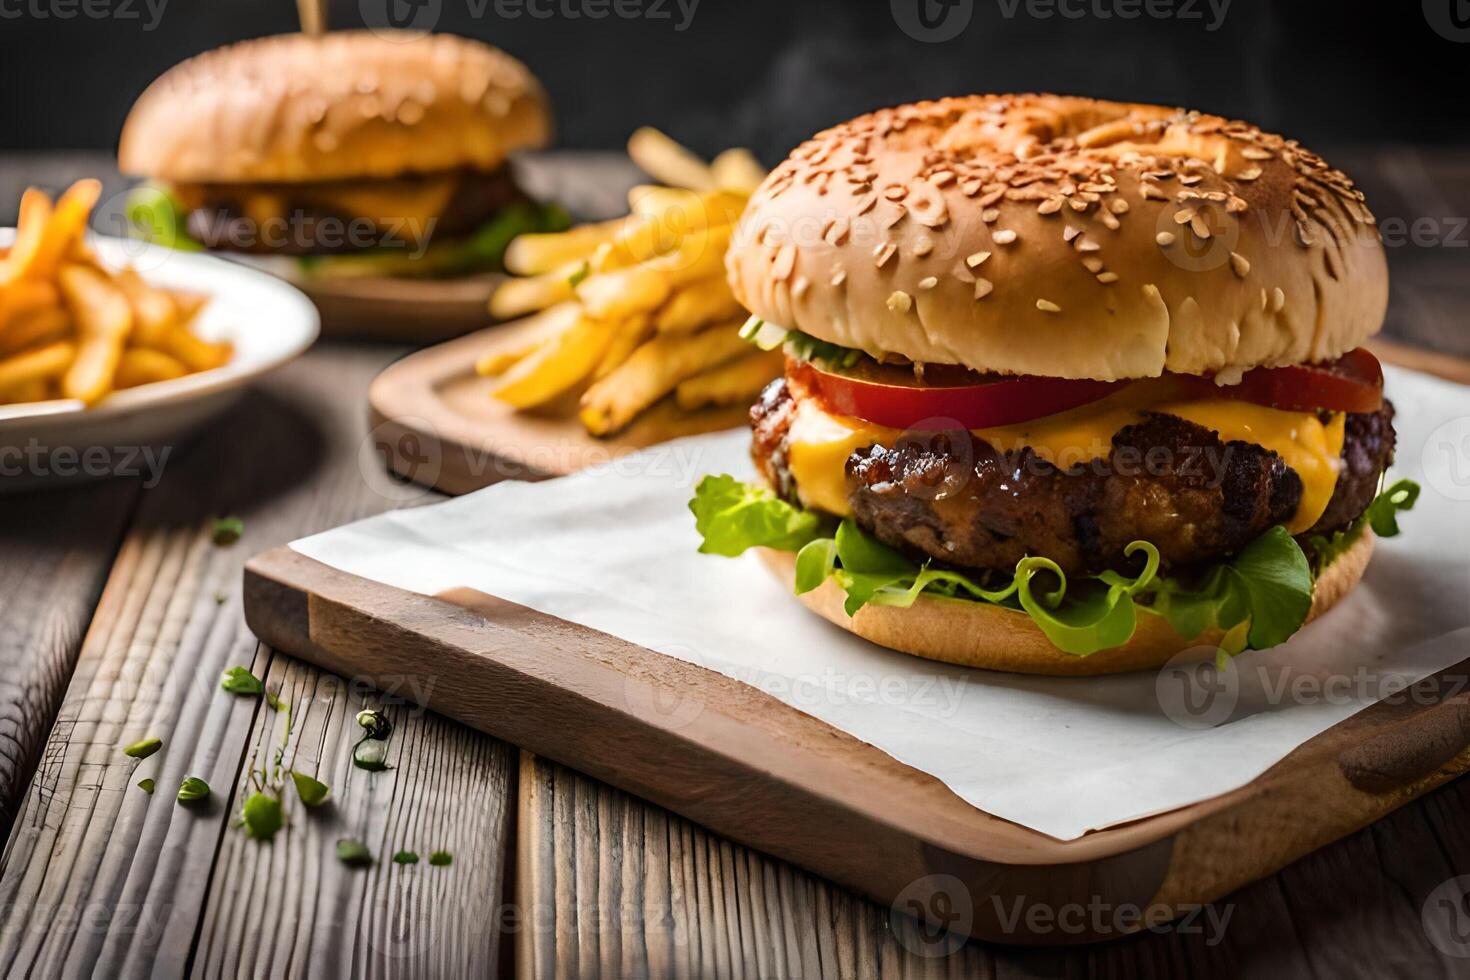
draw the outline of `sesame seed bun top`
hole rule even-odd
[[[1244,123],[1163,107],[1044,95],[994,95],[947,99],[874,112],[820,133],[774,169],[751,201],[726,259],[732,289],[748,310],[769,321],[845,346],[995,372],[1106,380],[1156,376],[1166,371],[1199,374],[1329,360],[1357,346],[1380,328],[1388,298],[1385,254],[1363,196],[1346,176],[1300,145]]]
[[[134,105],[120,137],[119,162],[123,172],[183,183],[278,182],[388,177],[461,168],[495,169],[515,150],[546,144],[552,126],[542,88],[522,63],[493,47],[454,36],[359,31],[270,37],[227,46],[184,61],[154,81]]]

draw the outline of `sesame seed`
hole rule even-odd
[[[1109,271],[1098,274],[1096,278],[1099,283],[1106,284],[1110,284],[1118,281],[1119,277],[1116,273]]]
[[[1230,256],[1230,261],[1233,269],[1237,276],[1244,279],[1248,274],[1250,270],[1250,264],[1248,260],[1238,252],[1231,251]]]
[[[1202,215],[1197,214],[1190,220],[1190,227],[1197,237],[1203,239],[1207,239],[1211,237],[1211,232]]]
[[[830,282],[833,287],[839,287],[844,283],[846,276],[845,270],[839,268],[834,273],[831,278]]]
[[[913,254],[918,257],[922,257],[928,255],[933,249],[934,244],[932,240],[926,236],[918,238],[913,249]]]
[[[1175,243],[1176,237],[1172,232],[1162,231],[1155,236],[1156,243],[1164,248]]]
[[[1098,273],[1102,271],[1104,264],[1102,259],[1094,255],[1090,255],[1085,257],[1082,261],[1083,266],[1091,273]]]
[[[1263,171],[1258,167],[1252,167],[1243,171],[1237,175],[1237,180],[1248,181],[1252,181],[1257,179],[1261,176]]]
[[[1038,207],[1038,213],[1044,215],[1049,215],[1058,212],[1062,206],[1062,198],[1058,197],[1045,199]]]
[[[1178,225],[1183,225],[1188,224],[1196,217],[1196,213],[1193,208],[1185,207],[1177,211],[1173,216],[1174,223]]]
[[[983,299],[991,293],[993,289],[993,284],[990,280],[983,278],[977,278],[974,287],[974,299],[979,300]]]
[[[990,258],[993,252],[988,251],[979,251],[968,256],[965,261],[970,268],[977,268]]]
[[[912,308],[912,299],[910,295],[903,291],[899,290],[891,293],[887,300],[886,304],[889,310],[897,313],[904,314],[908,313]]]
[[[1101,246],[1096,242],[1084,236],[1077,241],[1075,245],[1076,250],[1082,253],[1087,253],[1099,251]]]
[[[1081,229],[1076,226],[1069,225],[1064,229],[1063,236],[1065,242],[1070,242],[1077,237],[1081,233]]]
[[[897,245],[892,242],[881,244],[876,248],[874,253],[877,267],[881,268],[890,260],[897,250]]]
[[[999,216],[999,209],[989,208],[982,211],[981,218],[984,223],[989,224],[997,220]]]
[[[922,290],[929,290],[935,288],[938,282],[937,277],[929,276],[920,280],[917,287]]]
[[[1061,312],[1061,308],[1057,304],[1045,299],[1038,299],[1036,302],[1036,308],[1040,311],[1050,313],[1057,313]]]
[[[1279,287],[1274,287],[1272,291],[1271,304],[1271,308],[1273,312],[1280,312],[1284,307],[1286,298],[1283,290]]]
[[[798,276],[792,286],[792,296],[797,299],[801,298],[808,290],[810,286],[810,281],[804,276]]]
[[[1128,212],[1130,207],[1126,199],[1121,197],[1116,197],[1110,202],[1110,207],[1113,213],[1121,215]]]
[[[1009,244],[1015,242],[1018,236],[1014,230],[1008,229],[998,229],[992,236],[993,240],[999,244]]]

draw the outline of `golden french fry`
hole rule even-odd
[[[637,185],[629,193],[629,208],[633,216],[659,218],[665,227],[678,232],[711,225],[737,222],[744,209],[747,200],[744,196],[724,190],[696,191],[680,188],[645,185]]]
[[[646,315],[638,315],[617,325],[615,335],[594,372],[593,380],[601,379],[621,365],[649,336],[651,329],[649,319]]]
[[[182,324],[177,324],[169,329],[158,344],[157,349],[179,360],[193,373],[222,367],[229,362],[233,354],[233,345],[228,342],[210,342],[198,337]]]
[[[61,379],[61,391],[65,397],[78,399],[89,405],[94,404],[106,395],[111,389],[122,351],[121,342],[115,339],[101,336],[84,336],[77,345],[76,356]]]
[[[590,277],[579,285],[575,293],[590,316],[597,319],[623,319],[655,309],[667,299],[672,287],[670,277],[644,264]]]
[[[571,328],[581,314],[581,308],[577,303],[569,301],[550,308],[522,322],[524,338],[513,345],[503,345],[480,358],[476,364],[476,372],[483,377],[493,377],[502,374],[517,362],[529,356],[549,339]]]
[[[656,129],[643,126],[634,132],[628,142],[627,151],[634,163],[661,183],[698,190],[706,190],[714,187],[714,178],[708,165],[687,149]]]
[[[0,356],[7,356],[41,344],[61,338],[71,328],[71,319],[66,310],[59,306],[45,306],[29,310],[13,318],[0,337]]]
[[[584,262],[576,261],[544,274],[525,278],[509,279],[496,289],[490,300],[490,311],[497,319],[509,319],[552,306],[573,298],[573,279],[580,272],[585,274],[586,267]]]
[[[38,380],[46,381],[60,377],[73,361],[77,352],[76,344],[68,341],[60,341],[5,358],[0,360],[0,390],[8,391]]]
[[[55,274],[84,233],[88,218],[100,195],[102,185],[95,178],[76,181],[58,200],[46,226],[45,233],[28,271],[28,275],[41,279],[48,278]]]
[[[49,282],[30,280],[20,280],[0,288],[0,334],[4,333],[12,321],[36,310],[55,306],[59,301],[59,295],[55,286]]]
[[[609,435],[623,428],[640,412],[673,390],[681,382],[750,349],[738,333],[739,322],[729,321],[695,334],[683,335],[661,335],[640,347],[618,368],[592,385],[582,397],[580,417],[588,431],[595,435]]]
[[[16,237],[8,252],[0,263],[0,288],[7,287],[28,274],[35,261],[44,240],[53,210],[51,199],[38,188],[29,188],[23,194],[20,203]]]
[[[748,405],[763,388],[782,372],[783,356],[779,350],[767,351],[753,350],[749,353],[679,383],[675,390],[676,401],[681,408],[691,411],[711,405],[719,406],[736,404]]]
[[[191,325],[207,305],[210,298],[208,294],[196,293],[179,290],[167,290],[176,308],[179,322],[185,325]]]
[[[748,196],[754,192],[765,179],[767,173],[750,151],[744,148],[732,148],[722,152],[713,159],[710,166],[716,185],[722,189]]]
[[[507,271],[519,275],[530,275],[548,272],[566,264],[585,259],[617,232],[623,223],[623,218],[576,227],[563,232],[522,234],[513,239],[505,252],[504,264]]]
[[[40,378],[34,378],[8,389],[0,389],[0,403],[7,404],[15,404],[30,403],[47,400],[50,395],[50,383],[48,379]]]
[[[653,322],[659,333],[689,332],[714,321],[729,319],[739,314],[741,308],[732,294],[726,278],[722,275],[692,282],[680,288],[655,312]]]
[[[164,352],[143,348],[133,348],[123,351],[118,363],[114,379],[114,386],[118,389],[125,389],[147,384],[179,378],[191,373],[184,363]]]
[[[496,398],[518,409],[530,408],[555,399],[585,380],[603,356],[614,335],[613,324],[580,315],[570,328],[547,340],[531,354],[507,370],[492,393]]]
[[[132,340],[138,345],[152,347],[159,344],[170,329],[181,320],[174,298],[167,291],[150,286],[133,269],[123,269],[115,275],[114,282],[125,294],[134,313]]]
[[[88,266],[69,264],[61,268],[58,278],[62,296],[78,328],[79,338],[76,357],[62,378],[61,389],[65,397],[78,399],[90,405],[101,399],[109,390],[125,339],[131,330],[134,315],[125,294],[101,273]]]

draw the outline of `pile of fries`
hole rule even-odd
[[[96,180],[81,180],[54,201],[37,188],[28,189],[21,199],[16,237],[8,250],[0,250],[0,403],[7,404],[65,398],[93,405],[113,391],[171,379],[225,365],[233,354],[229,344],[206,342],[190,328],[208,298],[199,294],[165,290],[149,285],[133,269],[105,270],[84,240],[88,219],[102,188]]]
[[[729,149],[707,164],[657,130],[641,129],[628,142],[632,160],[664,186],[639,186],[629,194],[629,216],[558,233],[522,235],[512,242],[504,260],[509,271],[525,277],[508,281],[492,297],[491,312],[503,319],[537,312],[531,341],[519,349],[487,357],[477,366],[482,375],[496,377],[495,397],[522,411],[548,405],[581,388],[579,417],[588,431],[600,437],[618,433],[655,404],[680,412],[748,404],[766,382],[781,372],[780,354],[751,348],[737,333],[746,316],[731,293],[724,272],[724,255],[745,202],[766,175],[749,151]]]

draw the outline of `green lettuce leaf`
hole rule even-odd
[[[784,551],[799,552],[803,546],[819,535],[822,523],[816,514],[797,508],[779,498],[769,490],[740,482],[728,475],[707,475],[701,481],[689,506],[695,517],[696,528],[703,538],[700,552],[733,557],[752,547],[762,546]]]
[[[1057,563],[1042,557],[1022,558],[1008,581],[980,580],[966,573],[917,562],[871,537],[849,518],[829,533],[830,523],[761,489],[724,475],[704,477],[690,503],[705,553],[736,555],[755,545],[796,552],[795,592],[806,593],[832,578],[846,594],[845,608],[850,617],[867,604],[910,607],[921,594],[948,601],[976,601],[997,605],[1030,617],[1058,649],[1080,657],[1123,644],[1134,634],[1139,612],[1161,616],[1186,641],[1216,628],[1224,632],[1220,656],[1278,645],[1299,630],[1311,608],[1314,574],[1301,547],[1282,526],[1271,528],[1229,560],[1185,578],[1159,576],[1159,552],[1150,542],[1132,541],[1125,553],[1143,559],[1143,568],[1132,578],[1115,571],[1069,581]],[[1403,480],[1375,500],[1358,524],[1384,528],[1385,537],[1397,533],[1396,513],[1411,507],[1419,488]]]

